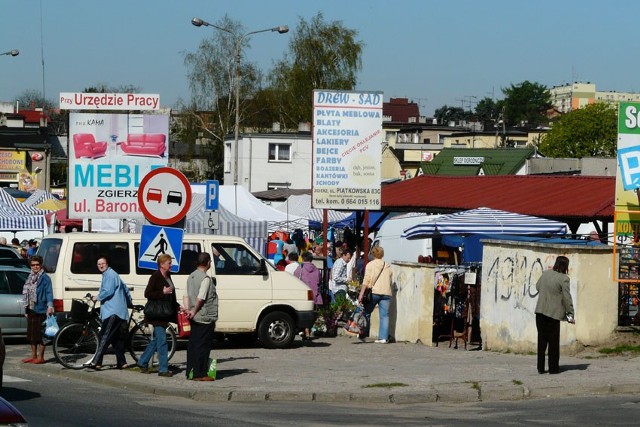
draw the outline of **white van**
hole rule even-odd
[[[172,280],[176,287],[176,294],[179,304],[186,290],[186,282],[189,275],[196,267],[198,253],[205,251],[212,255],[212,265],[209,274],[216,278],[219,301],[219,316],[216,326],[216,332],[226,334],[255,334],[268,348],[282,348],[290,345],[297,331],[312,327],[316,317],[314,310],[313,295],[308,286],[289,273],[278,271],[240,237],[199,234],[184,234],[179,271],[172,274]],[[101,282],[101,275],[95,264],[100,255],[107,255],[111,266],[129,287],[135,304],[145,304],[144,292],[150,275],[154,270],[138,268],[138,259],[141,235],[124,233],[80,233],[52,234],[45,237],[40,244],[37,254],[43,257],[45,270],[53,281],[54,305],[57,312],[66,312],[70,310],[72,298],[82,298],[88,293],[97,295]]]
[[[385,220],[375,236],[373,242],[373,246],[381,246],[385,253],[384,258],[389,261],[418,262],[418,256],[433,256],[432,239],[430,238],[411,240],[401,237],[405,229],[429,220],[434,220],[440,216],[415,213],[409,213],[396,216]]]

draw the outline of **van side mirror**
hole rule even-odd
[[[268,276],[268,272],[265,259],[261,259],[260,262],[260,266],[257,272],[256,273],[263,276]]]

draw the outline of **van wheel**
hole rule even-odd
[[[290,346],[295,337],[294,322],[289,314],[282,312],[273,312],[266,315],[260,322],[258,330],[258,336],[260,340],[266,348],[285,348]]]

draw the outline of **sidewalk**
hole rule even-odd
[[[560,375],[537,374],[535,355],[519,355],[449,348],[447,342],[435,347],[406,343],[376,344],[371,340],[364,344],[351,337],[341,336],[334,338],[319,338],[305,344],[297,338],[293,348],[285,350],[268,350],[263,348],[214,346],[212,354],[218,361],[218,378],[214,383],[187,381],[184,375],[186,352],[182,343],[170,363],[177,374],[171,378],[163,378],[156,375],[111,369],[70,371],[56,363],[48,350],[49,362],[43,365],[22,364],[16,359],[5,362],[21,369],[88,381],[155,394],[189,397],[199,401],[310,401],[333,402],[362,401],[376,403],[470,402],[603,394],[640,393],[640,357],[626,356],[606,356],[584,353],[580,357],[560,356]],[[116,362],[114,356],[106,356],[105,365]]]

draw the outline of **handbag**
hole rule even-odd
[[[160,299],[156,300],[149,300],[145,306],[144,311],[145,319],[150,320],[158,320],[171,321],[175,318],[175,313],[172,301],[167,299]]]
[[[366,288],[363,295],[362,302],[365,303],[370,303],[372,300],[372,288]]]
[[[185,312],[179,312],[177,317],[178,325],[178,336],[181,338],[186,338],[190,336],[190,331],[191,327],[190,322]]]

